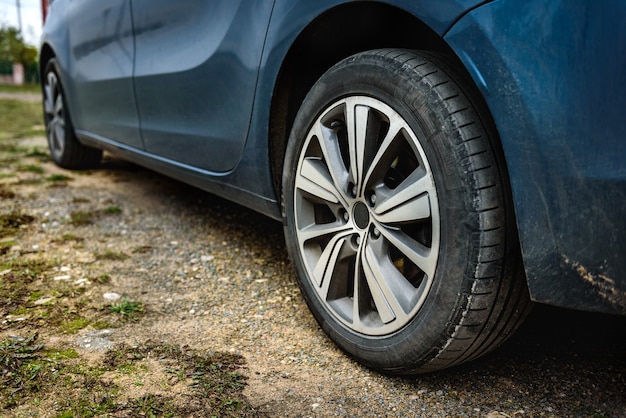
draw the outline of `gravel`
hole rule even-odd
[[[86,173],[67,173],[49,163],[43,164],[47,175],[61,172],[74,178],[61,188],[23,181],[31,173],[22,173],[16,178],[2,180],[18,194],[14,199],[3,199],[0,209],[5,212],[18,208],[36,218],[36,223],[10,251],[46,253],[58,261],[58,276],[79,286],[90,286],[89,279],[106,273],[112,278],[98,296],[101,300],[124,297],[143,303],[145,317],[113,332],[99,335],[87,330],[77,337],[76,344],[86,350],[119,342],[133,343],[154,340],[205,350],[220,350],[239,353],[247,359],[248,384],[245,394],[258,410],[271,416],[314,417],[340,416],[389,417],[425,416],[500,417],[626,416],[626,318],[573,312],[538,305],[518,334],[500,349],[478,361],[440,373],[409,378],[387,377],[358,365],[337,349],[319,328],[301,298],[287,257],[280,224],[222,199],[108,156],[101,169]],[[92,225],[74,226],[68,221],[73,211],[90,211],[100,213]],[[69,233],[85,239],[81,242],[61,245],[54,239]],[[128,255],[127,259],[103,260],[97,256],[106,252]],[[122,213],[111,215],[100,214],[106,207],[119,207]],[[25,145],[45,146],[43,138],[35,138]]]

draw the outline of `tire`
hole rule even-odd
[[[52,59],[46,64],[43,83],[43,90],[44,118],[49,149],[52,159],[58,166],[69,169],[86,169],[96,167],[102,159],[102,150],[82,145],[76,137],[59,75],[56,59]]]
[[[385,373],[414,374],[439,370],[471,360],[496,348],[519,326],[531,307],[521,265],[506,173],[492,122],[475,88],[439,56],[421,52],[388,49],[364,52],[344,60],[327,71],[312,88],[298,111],[286,149],[282,194],[283,218],[287,246],[304,299],[323,329],[337,345],[362,364]]]

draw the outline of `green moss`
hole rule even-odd
[[[56,238],[51,242],[58,243],[77,242],[81,242],[85,239],[81,237],[73,234],[67,233],[68,234],[64,234],[61,236]]]
[[[91,279],[89,279],[93,282],[100,284],[105,284],[109,283],[111,279],[109,275],[105,273]]]
[[[76,211],[70,213],[70,223],[75,226],[83,226],[92,224],[97,216],[97,213],[86,211]]]
[[[96,253],[95,256],[96,260],[115,261],[123,261],[131,257],[126,254],[121,252],[110,251],[106,251],[102,253]]]
[[[39,174],[43,174],[44,172],[44,168],[38,165],[28,164],[26,165],[22,165],[18,166],[18,170],[24,172],[29,172]]]
[[[62,174],[54,174],[47,177],[46,178],[47,181],[55,183],[62,183],[67,182],[73,180],[73,178],[69,176]]]
[[[110,214],[119,214],[123,211],[117,206],[109,206],[102,211],[106,214],[112,215]]]
[[[45,292],[41,291],[32,291],[29,297],[30,302],[31,301],[35,301],[41,299],[45,294]]]
[[[61,323],[61,327],[64,332],[70,334],[75,334],[80,330],[86,327],[90,324],[90,321],[85,318],[79,317],[72,320],[65,322]]]
[[[73,349],[66,349],[64,350],[49,350],[45,352],[46,358],[53,361],[57,361],[67,359],[74,359],[80,357],[77,351]]]
[[[36,219],[32,216],[23,213],[18,211],[15,211],[7,214],[0,214],[0,237],[3,237],[15,234],[21,226],[30,224]]]
[[[113,328],[113,325],[108,322],[104,321],[98,321],[91,324],[92,327],[97,330],[101,330],[106,329]]]

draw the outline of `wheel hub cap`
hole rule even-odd
[[[417,126],[412,126],[396,111],[381,101],[365,96],[353,96],[338,100],[326,108],[312,125],[304,141],[296,170],[294,197],[295,225],[300,255],[306,268],[307,278],[325,309],[350,330],[363,335],[380,336],[398,332],[414,318],[422,306],[430,290],[437,265],[440,237],[438,201],[433,174],[419,139],[423,135]]]
[[[354,224],[360,229],[364,229],[369,225],[370,219],[369,210],[364,203],[360,202],[355,204],[353,211],[353,216]]]

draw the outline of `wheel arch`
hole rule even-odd
[[[473,89],[474,97],[483,111],[481,115],[492,129],[494,152],[502,157],[502,163],[499,167],[506,188],[505,196],[509,209],[511,241],[518,252],[520,243],[507,164],[497,128],[481,89],[457,52],[439,32],[417,16],[399,8],[378,2],[351,2],[326,11],[302,30],[291,45],[283,61],[274,86],[270,109],[268,148],[272,180],[277,199],[281,202],[283,166],[287,142],[297,112],[306,95],[316,81],[331,67],[343,59],[360,52],[381,48],[398,48],[427,51],[443,57]],[[350,37],[343,36],[346,21],[350,22]]]
[[[303,29],[292,44],[282,63],[274,88],[270,109],[269,134],[268,143],[273,183],[278,199],[280,199],[283,164],[287,140],[297,112],[308,91],[324,72],[344,58],[363,51],[380,48],[399,48],[429,50],[455,57],[450,47],[432,28],[412,14],[393,6],[377,2],[354,2],[334,7],[321,15]],[[350,22],[349,30],[346,31],[346,22]]]
[[[42,45],[40,54],[39,59],[39,70],[40,80],[43,80],[46,66],[51,59],[55,58],[56,55],[53,50],[49,44],[46,43]],[[41,84],[43,85],[43,81]]]

